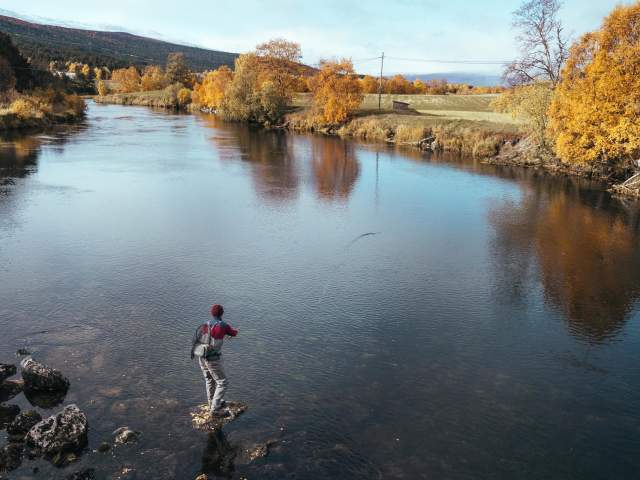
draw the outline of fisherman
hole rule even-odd
[[[195,334],[191,351],[191,359],[197,357],[206,382],[206,391],[210,416],[228,416],[228,410],[225,403],[224,395],[228,387],[228,382],[223,367],[223,361],[221,351],[225,335],[235,337],[239,332],[222,320],[224,310],[222,305],[216,304],[210,309],[213,320],[199,326]]]

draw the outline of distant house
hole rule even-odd
[[[392,103],[392,109],[395,110],[408,111],[409,109],[409,103],[395,100],[393,100]]]

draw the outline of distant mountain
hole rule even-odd
[[[168,53],[183,52],[189,66],[194,70],[199,71],[216,68],[222,65],[232,66],[238,54],[172,43],[124,32],[116,32],[89,30],[36,23],[0,14],[0,31],[9,34],[23,55],[31,59],[32,63],[44,67],[51,60],[70,60],[97,65],[103,65],[113,68],[135,65],[139,67],[151,64],[165,64]]]
[[[463,83],[476,86],[496,86],[504,84],[500,75],[459,72],[446,72],[444,73],[422,74],[404,74],[405,77],[412,80],[419,79],[424,81],[431,80],[446,80],[450,83]]]

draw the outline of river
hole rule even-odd
[[[416,151],[315,136],[264,131],[244,125],[224,124],[209,116],[171,114],[142,108],[90,104],[86,123],[43,134],[3,139],[0,149],[0,361],[16,363],[15,350],[27,347],[37,359],[63,371],[72,382],[64,404],[76,403],[90,418],[89,450],[75,464],[59,470],[42,460],[26,460],[9,478],[63,478],[76,470],[93,465],[99,478],[110,478],[124,467],[135,468],[138,479],[192,479],[204,471],[212,478],[309,479],[628,479],[640,477],[640,210],[637,204],[614,199],[598,184],[519,168],[497,167],[457,158],[432,158]],[[189,352],[193,331],[207,316],[211,303],[223,303],[226,320],[241,332],[224,346],[231,399],[247,403],[250,410],[215,436],[193,430],[188,412],[204,400],[204,381]],[[104,453],[92,452],[123,424],[143,432],[139,442]],[[268,457],[249,462],[243,450],[273,440]],[[22,395],[11,401],[27,410],[30,402]],[[62,407],[39,409],[48,416]]]

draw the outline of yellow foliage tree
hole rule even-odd
[[[352,62],[347,58],[340,61],[321,61],[320,71],[313,77],[311,84],[311,90],[313,94],[313,104],[314,108],[323,121],[330,124],[338,124],[346,121],[353,112],[360,106],[364,97],[361,83],[355,75]]]
[[[218,109],[221,105],[226,91],[233,79],[233,72],[225,65],[215,70],[206,73],[202,82],[194,87],[193,102],[201,106],[210,109]]]
[[[513,118],[521,119],[525,126],[533,138],[537,147],[542,151],[548,151],[551,147],[548,135],[549,118],[548,113],[553,95],[553,87],[551,83],[542,81],[528,85],[518,86],[504,92],[497,99],[492,102],[493,109],[498,112],[511,114]]]
[[[161,90],[167,86],[167,80],[164,72],[160,66],[154,65],[146,66],[140,81],[142,91],[150,91]]]
[[[85,79],[90,79],[91,77],[92,71],[91,67],[87,64],[83,64],[80,71],[82,75]]]
[[[552,129],[556,136],[556,150],[561,159],[568,162],[593,162],[598,161],[623,163],[640,158],[640,0],[630,6],[617,6],[605,20],[600,30],[585,35],[572,47],[550,110]]]
[[[97,83],[97,86],[96,86],[98,94],[101,96],[105,96],[108,92],[108,88],[106,84],[103,80],[99,80]]]
[[[140,76],[135,66],[130,66],[132,67],[114,70],[111,77],[112,81],[118,84],[118,91],[122,93],[134,92],[140,90]]]

